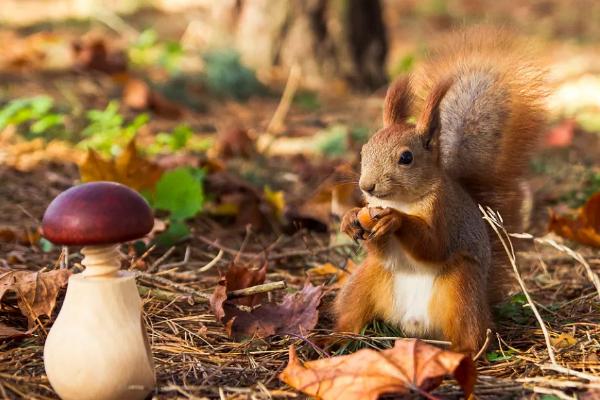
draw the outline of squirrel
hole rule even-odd
[[[479,27],[454,33],[432,52],[419,72],[396,80],[388,89],[383,106],[383,128],[376,132],[362,148],[359,185],[374,222],[372,229],[364,229],[358,217],[361,208],[353,208],[343,216],[340,230],[356,240],[363,240],[367,257],[341,289],[334,303],[337,330],[358,333],[370,320],[379,319],[397,326],[407,335],[450,341],[452,350],[474,354],[482,345],[488,328],[492,327],[491,305],[506,296],[507,264],[498,239],[483,220],[478,204],[499,211],[508,230],[518,231],[522,225],[520,210],[524,200],[522,183],[544,125],[544,72],[529,56],[529,47],[506,31]],[[407,121],[413,111],[417,117],[413,123]]]

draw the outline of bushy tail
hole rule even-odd
[[[543,70],[535,63],[530,44],[519,41],[507,32],[499,29],[478,27],[460,31],[451,35],[432,51],[421,71],[416,74],[414,81],[417,96],[423,99],[441,82],[453,81],[440,107],[441,126],[440,143],[442,164],[449,174],[459,180],[478,202],[500,211],[509,229],[517,230],[521,228],[521,208],[523,201],[522,179],[528,169],[530,160],[543,131],[544,119],[543,105],[545,96]]]
[[[544,71],[536,64],[530,45],[522,42],[503,30],[479,27],[465,30],[453,34],[432,51],[431,56],[414,80],[414,85],[418,98],[425,99],[439,85],[449,80],[453,83],[440,104],[441,131],[440,136],[441,163],[451,176],[458,180],[477,202],[500,212],[508,231],[520,231],[528,217],[524,212],[527,202],[525,198],[527,193],[524,177],[529,169],[529,163],[544,129]],[[493,267],[490,272],[488,293],[492,303],[503,300],[512,275],[506,268],[508,264],[502,246],[490,228],[493,252]]]

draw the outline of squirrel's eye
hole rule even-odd
[[[404,165],[409,165],[413,160],[413,156],[411,152],[409,151],[404,151],[401,155],[399,160],[399,164]]]

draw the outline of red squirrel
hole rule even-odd
[[[529,57],[529,49],[505,31],[478,28],[454,33],[432,53],[419,72],[395,81],[388,90],[384,103],[383,126],[362,148],[359,185],[375,224],[368,229],[361,225],[358,216],[360,208],[349,210],[342,219],[341,230],[354,239],[362,239],[367,253],[366,259],[338,293],[334,306],[338,331],[358,332],[370,321],[377,318],[398,326],[406,335],[450,341],[454,350],[469,353],[475,353],[484,342],[486,329],[492,326],[490,305],[502,297],[503,285],[507,278],[506,257],[501,252],[497,239],[484,223],[478,204],[500,211],[508,230],[519,231],[522,220],[520,212],[523,202],[522,182],[543,127],[543,72]],[[417,115],[415,124],[406,121],[411,115]]]

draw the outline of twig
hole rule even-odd
[[[595,287],[600,299],[600,279],[596,273],[592,270],[589,264],[581,254],[564,245],[562,245],[551,239],[542,238],[538,238],[526,233],[520,234],[511,234],[510,236],[517,238],[524,239],[530,239],[538,243],[549,245],[557,250],[566,254],[581,264],[582,264],[586,271],[588,277]]]
[[[297,64],[293,64],[290,69],[287,81],[280,101],[267,127],[266,133],[271,134],[277,134],[282,128],[283,123],[288,112],[299,84],[301,76],[301,67]]]
[[[151,265],[147,272],[151,273],[156,271],[157,269],[163,261],[171,255],[176,248],[175,246],[172,246],[160,257]]]
[[[600,377],[589,374],[558,365],[547,364],[539,367],[543,370],[553,370],[553,371],[572,376],[575,376],[579,378],[587,380],[591,382],[600,382]]]
[[[142,295],[151,295],[151,296],[161,300],[170,301],[181,299],[183,297],[190,297],[196,302],[205,302],[209,300],[211,296],[201,292],[196,291],[192,289],[160,277],[156,277],[158,282],[164,281],[169,282],[167,284],[174,287],[179,286],[183,286],[188,292],[182,293],[176,293],[154,288],[150,288],[142,285],[138,285],[139,293]],[[228,292],[227,295],[227,299],[232,300],[238,298],[256,294],[265,293],[276,290],[285,289],[287,286],[284,281],[277,281]],[[189,292],[191,289],[194,292]]]
[[[219,251],[217,255],[208,263],[202,267],[198,269],[198,272],[205,272],[212,268],[215,265],[220,261],[224,253],[223,249],[219,249]]]
[[[525,284],[521,276],[516,263],[516,257],[513,245],[510,239],[510,236],[504,227],[502,217],[490,208],[485,209],[479,204],[479,208],[483,215],[483,219],[487,221],[495,232],[500,240],[508,257],[518,282],[542,330],[548,352],[548,354],[552,364],[557,365],[555,355],[550,340],[550,336],[545,323],[526,288]]]
[[[246,288],[237,290],[231,291],[227,293],[227,299],[231,300],[232,299],[268,292],[275,290],[285,289],[287,286],[285,281],[277,281],[275,282],[267,283]]]
[[[481,357],[487,349],[491,341],[492,335],[492,330],[488,328],[486,332],[486,338],[484,343],[481,348],[478,352],[473,358],[473,361],[475,361]]]
[[[169,286],[174,288],[181,292],[185,293],[190,295],[197,296],[206,300],[210,299],[210,295],[200,292],[194,289],[189,287],[172,281],[162,277],[144,272],[137,272],[138,276],[144,279],[157,282],[166,286]]]
[[[164,269],[168,269],[180,267],[185,265],[188,264],[191,252],[190,246],[187,246],[185,251],[183,260],[181,261],[166,264],[161,267]]]

